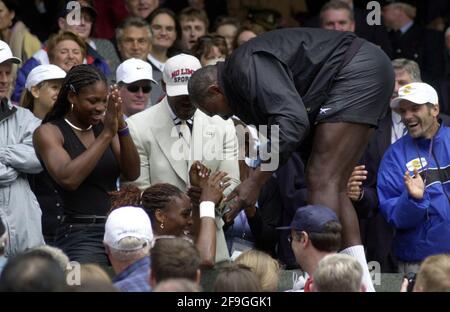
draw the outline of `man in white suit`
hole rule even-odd
[[[160,103],[127,119],[127,123],[140,156],[141,166],[141,175],[134,183],[142,190],[156,183],[170,183],[185,191],[190,186],[189,170],[195,160],[199,160],[213,172],[220,170],[228,173],[228,177],[232,177],[231,184],[224,193],[228,194],[239,183],[238,150],[238,143],[233,122],[224,120],[218,116],[210,117],[194,107],[190,102],[187,89],[188,81],[193,72],[201,67],[199,60],[191,55],[180,54],[167,60],[163,74],[164,89],[167,95]],[[222,228],[223,224],[220,214],[216,214],[217,235],[216,252],[216,263],[228,259],[228,253]]]

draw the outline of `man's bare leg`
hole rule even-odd
[[[364,282],[369,291],[373,289],[361,241],[358,218],[351,202],[346,193],[346,185],[352,171],[357,162],[360,158],[368,142],[373,131],[368,125],[352,123],[322,123],[317,126],[311,155],[307,165],[308,202],[312,204],[321,204],[333,209],[337,214],[343,227],[342,238],[342,247],[343,251],[356,257],[362,265],[365,272]]]

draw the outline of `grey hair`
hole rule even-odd
[[[123,37],[124,30],[129,27],[144,28],[148,29],[149,36],[149,40],[153,39],[152,38],[152,33],[151,28],[148,22],[147,23],[144,19],[137,17],[130,17],[126,19],[116,28],[116,32],[115,34],[117,43],[120,43]]]
[[[321,9],[319,17],[320,17],[320,23],[323,24],[324,17],[323,16],[326,11],[331,10],[345,10],[348,12],[350,20],[354,22],[354,13],[352,9],[349,4],[346,3],[341,0],[331,0],[323,5]]]
[[[150,248],[150,244],[144,239],[133,237],[125,237],[119,241],[118,248],[114,248],[108,245],[111,255],[114,259],[120,262],[130,261],[137,260],[149,255]]]
[[[201,103],[203,103],[205,99],[209,98],[208,89],[211,85],[217,84],[217,65],[210,65],[196,70],[189,80],[188,85],[188,91],[191,102],[197,107]]]
[[[313,287],[320,292],[360,292],[362,284],[363,271],[362,267],[355,257],[344,254],[333,254],[325,257],[320,261],[313,275]]]
[[[418,63],[412,60],[407,59],[403,58],[397,58],[392,61],[392,63],[394,70],[405,70],[410,76],[412,80],[412,82],[422,82],[420,70]]]
[[[64,252],[64,251],[59,248],[48,245],[41,245],[30,250],[27,252],[32,252],[36,254],[42,253],[43,254],[47,254],[51,256],[60,266],[63,271],[66,271],[68,263],[70,262],[69,258]]]

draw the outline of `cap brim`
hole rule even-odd
[[[188,95],[188,86],[186,85],[166,85],[166,91],[167,95],[171,97],[184,95]]]
[[[124,82],[122,83],[130,84],[135,82],[144,80],[148,80],[155,84],[159,84],[156,81],[150,78],[145,77],[145,78],[142,77],[134,78],[135,77],[127,79],[120,80],[117,82]]]
[[[394,99],[390,102],[390,107],[393,109],[398,108],[400,102],[403,100],[409,101],[416,104],[423,105],[421,104],[426,104],[428,101],[426,99],[420,100],[422,99],[417,99],[417,96],[407,95],[403,95],[405,96],[401,96]]]
[[[9,61],[15,64],[20,64],[22,63],[21,59],[20,59],[16,57],[12,57],[8,58],[0,62],[0,63],[4,63]]]

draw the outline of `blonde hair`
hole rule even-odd
[[[313,286],[316,291],[321,292],[360,292],[362,284],[363,271],[362,267],[354,257],[344,254],[333,254],[325,256],[322,260],[320,260],[316,269],[313,275]]]
[[[429,292],[450,292],[450,254],[442,254],[438,255],[430,256],[425,259],[421,265],[417,275],[416,283],[415,285],[422,288],[422,291]]]
[[[248,250],[239,255],[235,261],[236,263],[245,265],[251,269],[255,273],[259,280],[262,291],[276,291],[278,288],[280,268],[278,262],[269,255],[261,251],[252,249],[253,250]]]

